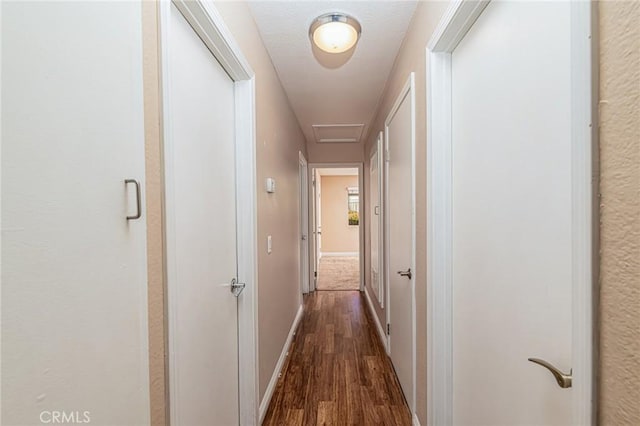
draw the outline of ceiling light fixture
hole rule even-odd
[[[314,20],[309,29],[309,36],[316,46],[322,50],[329,53],[342,53],[347,51],[353,47],[357,42],[361,34],[361,27],[358,21],[354,18],[345,14],[339,13],[329,13],[320,16]]]

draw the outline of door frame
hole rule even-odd
[[[386,164],[385,159],[385,135],[384,131],[380,131],[376,140],[375,146],[375,150],[372,150],[370,157],[370,166],[373,162],[373,156],[376,155],[376,166],[378,170],[377,184],[378,194],[378,253],[378,287],[376,297],[380,308],[384,309],[386,296],[385,273],[385,266],[384,257],[385,249],[384,245],[385,241],[384,236],[385,205],[384,200],[384,169]]]
[[[237,300],[238,308],[239,415],[240,424],[258,424],[259,388],[258,384],[257,319],[257,207],[256,169],[255,74],[215,6],[208,0],[173,0],[160,2],[158,10],[160,31],[159,53],[161,60],[161,135],[162,151],[163,207],[165,298],[165,320],[168,325],[176,320],[169,315],[169,306],[174,303],[173,287],[168,286],[167,259],[167,232],[172,223],[168,216],[166,200],[172,198],[173,190],[172,183],[164,177],[170,173],[170,164],[164,160],[171,154],[170,132],[171,120],[168,84],[168,61],[165,41],[169,38],[168,22],[171,4],[174,4],[234,82],[235,110],[236,176],[236,193],[238,280],[247,285]],[[175,424],[171,407],[169,380],[175,374],[167,361],[165,365],[166,406],[171,424]],[[168,358],[172,358],[175,353],[169,330],[167,326],[165,349]]]
[[[299,235],[300,269],[300,280],[301,294],[306,294],[310,292],[310,246],[309,231],[310,227],[309,202],[309,192],[310,188],[309,181],[308,163],[303,153],[299,150],[299,191],[300,197],[299,204],[300,208],[299,217],[299,230],[302,235]],[[303,249],[306,245],[306,255],[302,254]]]
[[[490,1],[458,1],[451,4],[443,16],[426,48],[427,92],[427,322],[427,408],[429,425],[451,425],[453,420],[453,370],[452,221],[452,99],[451,54]],[[573,303],[572,324],[573,375],[585,379],[573,381],[572,415],[575,424],[591,424],[595,423],[594,327],[594,296],[597,283],[597,238],[598,210],[596,206],[598,182],[596,106],[597,92],[597,57],[594,53],[596,41],[591,27],[598,24],[595,18],[596,9],[591,2],[571,1],[571,12],[572,184],[573,261],[572,268],[572,299]]]
[[[390,242],[389,234],[391,225],[389,187],[389,126],[398,110],[408,95],[411,109],[411,236],[411,256],[410,267],[414,275],[411,281],[412,337],[412,395],[407,400],[413,416],[415,417],[416,405],[416,343],[417,339],[416,332],[416,305],[415,282],[417,278],[416,271],[416,247],[417,243],[416,228],[416,107],[415,84],[415,72],[411,72],[406,82],[395,101],[385,120],[384,129],[383,189],[382,204],[383,208],[383,271],[386,306],[386,316],[387,326],[391,324],[390,266],[389,264]],[[386,344],[387,354],[390,355],[392,342],[391,334],[387,332],[387,340]]]
[[[359,225],[359,268],[360,282],[359,291],[364,291],[364,251],[365,245],[364,222],[365,218],[362,209],[364,205],[364,178],[363,173],[364,167],[362,162],[353,162],[349,163],[308,163],[308,175],[309,191],[314,192],[314,198],[316,194],[312,187],[316,168],[358,168],[359,200],[360,208]],[[315,229],[311,229],[315,224],[317,206],[314,200],[310,211],[311,219],[309,222],[310,228],[310,235],[314,235]],[[317,250],[309,250],[310,256],[310,261],[314,262],[314,268],[315,270],[315,257],[318,256]],[[309,268],[310,283],[315,279],[314,271]],[[312,239],[308,239],[309,244],[312,244]],[[316,289],[314,282],[313,291]],[[315,236],[313,242],[315,245]]]

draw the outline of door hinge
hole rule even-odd
[[[387,323],[387,335],[390,335],[390,325],[391,324]]]
[[[317,278],[317,271],[314,271],[314,278]]]

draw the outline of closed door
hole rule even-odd
[[[387,120],[386,133],[386,148],[388,153],[386,162],[387,180],[387,192],[385,197],[387,213],[385,238],[388,242],[387,259],[387,270],[389,303],[387,307],[389,311],[389,353],[406,399],[410,407],[413,407],[413,382],[414,378],[413,361],[413,283],[415,271],[411,270],[413,255],[412,174],[412,139],[413,129],[411,91],[403,90],[391,115]]]
[[[149,393],[145,215],[128,221],[125,216],[138,216],[135,183],[125,184],[125,179],[135,179],[144,191],[144,149],[141,20],[141,2],[2,2],[2,424],[28,425],[57,422],[103,425],[137,425],[149,423]]]
[[[315,180],[315,200],[316,202],[314,208],[315,227],[316,241],[315,247],[316,247],[315,257],[316,271],[316,278],[320,260],[322,253],[322,219],[321,214],[322,210],[321,195],[322,190],[321,185],[321,177],[318,171],[314,168]]]
[[[308,231],[309,227],[308,188],[308,169],[306,160],[301,155],[299,163],[299,214],[300,236],[300,278],[302,293],[307,293],[310,291],[309,286],[309,250]]]
[[[232,425],[239,423],[238,392],[238,342],[237,299],[230,291],[230,282],[237,274],[236,233],[236,210],[234,114],[234,83],[178,10],[171,4],[163,21],[165,37],[162,41],[165,55],[165,167],[167,230],[167,258],[169,327],[170,407],[172,424],[189,426],[211,424]]]
[[[573,425],[571,411],[573,394],[571,388],[561,388],[548,369],[530,362],[527,358],[541,358],[568,375],[572,368],[572,203],[570,2],[490,2],[452,54],[453,216],[453,424],[502,425]]]
[[[378,147],[370,158],[370,207],[370,255],[371,259],[370,272],[370,279],[371,287],[380,306],[384,306],[383,302],[381,281],[381,276],[380,247],[381,243],[380,232],[380,210],[381,206],[380,199],[380,180],[379,153],[382,144],[378,143]]]

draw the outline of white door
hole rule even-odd
[[[239,423],[238,392],[238,343],[237,298],[230,292],[229,283],[237,274],[234,109],[234,83],[178,10],[172,3],[164,21],[165,75],[165,135],[168,295],[169,323],[170,408],[172,425],[181,426],[213,424],[231,425]]]
[[[138,215],[135,183],[125,185],[124,179],[135,179],[144,191],[144,152],[141,3],[133,2],[2,2],[2,54],[2,424],[29,425],[47,423],[89,423],[97,425],[140,425],[149,423],[146,228],[144,211],[139,219],[126,220],[126,216]]]
[[[378,143],[377,148],[370,158],[370,217],[370,256],[371,260],[370,271],[370,282],[377,301],[383,306],[381,270],[380,253],[381,253],[380,246],[381,241],[380,234],[381,203],[380,190],[380,164],[379,157],[382,153],[381,144]],[[384,134],[380,131],[380,135]]]
[[[309,222],[308,175],[308,171],[307,162],[300,153],[299,164],[299,214],[300,236],[299,242],[300,244],[300,277],[302,293],[307,293],[310,291],[309,286],[309,242],[308,238]]]
[[[315,247],[315,261],[316,281],[319,268],[319,264],[322,253],[322,227],[321,210],[322,212],[321,193],[322,189],[321,184],[321,178],[320,174],[317,169],[314,169],[315,181],[315,203],[314,207],[315,229],[316,242]]]
[[[572,349],[572,274],[571,97],[570,2],[491,2],[452,54],[453,232],[453,423],[487,425],[571,425],[572,390],[560,388],[548,370],[527,360],[540,357],[567,374],[571,371]]]
[[[413,409],[414,352],[413,345],[414,326],[413,321],[413,281],[415,277],[412,269],[413,257],[413,213],[412,144],[413,130],[412,91],[404,89],[386,123],[386,146],[387,154],[386,169],[387,189],[385,197],[385,205],[387,210],[385,239],[388,243],[387,248],[387,268],[389,305],[387,305],[390,331],[389,336],[389,352],[408,405]]]

